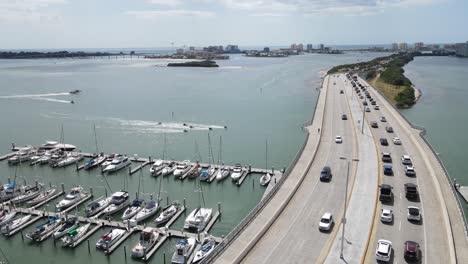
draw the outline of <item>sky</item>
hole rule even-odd
[[[176,47],[237,44],[241,46],[282,46],[294,43],[336,45],[371,44],[386,44],[397,42],[451,43],[468,41],[468,0],[0,0],[0,49],[115,48]]]

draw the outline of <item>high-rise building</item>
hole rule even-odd
[[[456,55],[459,56],[464,57],[468,57],[468,41],[465,43],[459,43],[455,44],[456,48]]]
[[[229,53],[240,53],[240,48],[239,50],[238,45],[227,45],[225,49],[226,52]]]
[[[311,44],[307,44],[306,47],[306,49],[308,52],[312,51],[313,47],[313,45]]]
[[[295,50],[297,49],[297,44],[293,43],[295,44],[291,44],[290,47],[290,49]]]
[[[414,45],[415,50],[420,50],[424,48],[424,43],[422,42],[416,42]]]
[[[268,53],[269,51],[270,53],[270,48],[268,47],[264,47],[263,51]]]
[[[304,49],[304,47],[302,43],[301,43],[297,45],[297,49],[296,50],[300,52],[302,52]]]
[[[392,43],[392,49],[393,51],[397,51],[399,48],[398,43]]]
[[[319,48],[320,50],[324,50],[324,44],[319,44]]]
[[[404,42],[403,42],[399,44],[399,49],[404,51],[408,49],[408,44]]]

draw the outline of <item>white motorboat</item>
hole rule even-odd
[[[152,165],[149,170],[152,176],[156,176],[159,175],[163,168],[167,166],[168,164],[164,162],[165,161],[158,159],[160,160],[156,160]]]
[[[36,197],[34,199],[30,200],[27,202],[25,203],[29,206],[33,206],[42,202],[45,201],[51,197],[56,194],[57,190],[56,188],[51,188],[53,189],[50,189],[45,192],[41,193]]]
[[[115,172],[131,164],[131,162],[127,156],[125,156],[119,155],[112,160],[111,164],[105,167],[103,171],[104,172]]]
[[[57,163],[56,167],[65,167],[72,164],[76,164],[77,163],[83,159],[83,155],[79,153],[68,153],[64,158]]]
[[[60,150],[57,150],[53,152],[49,160],[48,161],[49,166],[53,167],[53,168],[57,167],[58,163],[60,162],[67,157],[67,155],[64,151]]]
[[[244,170],[240,164],[236,164],[236,165],[233,170],[231,174],[231,178],[236,181],[240,179],[244,172]]]
[[[138,243],[133,247],[132,252],[132,257],[135,258],[144,258],[146,257],[146,253],[150,251],[156,244],[159,239],[160,235],[162,232],[157,228],[150,227],[146,227],[140,234],[140,238]]]
[[[177,167],[175,162],[172,162],[170,163],[165,167],[161,170],[161,175],[164,176],[170,175],[172,173],[176,170],[176,166]]]
[[[2,202],[10,200],[15,198],[16,197],[25,193],[33,187],[29,185],[18,185],[14,183],[9,183],[4,185],[3,185],[0,192],[0,202]]]
[[[77,186],[77,187],[72,188],[68,194],[66,195],[64,199],[59,202],[56,206],[57,210],[60,211],[69,207],[77,203],[84,197],[85,197],[85,194],[82,187],[81,186]]]
[[[224,179],[229,176],[231,172],[229,172],[231,171],[223,166],[219,168],[216,174],[216,180],[218,180],[219,181]]]
[[[260,185],[263,186],[267,186],[271,180],[272,177],[271,173],[267,172],[266,174],[262,175],[262,177],[260,179]]]
[[[144,200],[140,199],[136,199],[134,200],[133,200],[129,207],[125,210],[122,216],[122,220],[126,220],[131,218],[144,208]]]
[[[85,163],[83,168],[86,170],[89,170],[100,165],[104,162],[105,162],[107,158],[104,155],[100,154],[102,155],[98,155],[91,159],[86,162]]]
[[[67,246],[71,247],[82,237],[86,234],[91,224],[89,223],[87,224],[86,224],[77,228],[72,229],[61,239],[63,243],[63,247],[67,247]]]
[[[199,177],[200,181],[205,181],[209,180],[211,176],[210,174],[211,166],[209,165],[202,165],[199,172]]]
[[[8,159],[8,164],[15,164],[22,163],[27,161],[35,154],[31,147],[26,147],[21,149],[20,149],[17,154],[13,156]]]
[[[51,150],[47,150],[38,160],[34,162],[34,164],[38,163],[42,165],[45,164],[49,163],[49,161],[51,158],[53,154],[53,151]]]
[[[45,153],[45,151],[43,150],[39,150],[41,151],[38,151],[31,156],[29,160],[30,161],[30,165],[34,165],[38,163],[39,163],[39,161]]]
[[[200,250],[199,250],[196,252],[193,260],[192,263],[199,263],[205,258],[211,254],[216,246],[216,243],[213,237],[209,236],[203,240]]]
[[[2,226],[1,231],[3,234],[7,235],[12,231],[19,227],[31,219],[31,215],[27,215],[22,217],[21,217],[11,221],[5,225]]]
[[[6,213],[5,211],[0,219],[0,226],[1,226],[5,225],[9,223],[13,220],[17,213],[15,210],[13,210],[11,211]]]
[[[71,217],[67,219],[63,221],[62,221],[61,225],[55,231],[53,235],[54,239],[58,239],[67,234],[70,230],[75,229],[79,226],[79,223],[78,218],[74,217]]]
[[[124,191],[120,191],[113,194],[109,206],[106,207],[102,212],[102,213],[106,215],[110,215],[115,213],[121,210],[129,205],[129,197],[128,192]]]
[[[87,204],[85,210],[86,217],[90,217],[94,216],[106,208],[110,204],[112,197],[99,197],[99,198]]]
[[[186,219],[184,224],[184,228],[187,229],[194,229],[198,231],[198,232],[203,231],[206,226],[210,220],[212,216],[212,209],[210,208],[195,208]]]
[[[112,164],[112,162],[114,159],[115,158],[121,154],[111,153],[113,154],[110,154],[106,156],[106,159],[101,165],[102,168],[108,167],[107,166]]]
[[[61,223],[61,219],[57,216],[55,216],[49,218],[46,223],[36,227],[36,228],[33,232],[26,234],[26,237],[34,241],[38,242],[42,241],[51,235],[59,228]]]
[[[182,239],[176,244],[175,249],[176,249],[172,257],[171,262],[171,263],[178,264],[184,264],[188,263],[188,261],[195,247],[196,242],[195,238],[188,238],[186,239]]]
[[[155,214],[156,214],[159,209],[159,203],[152,200],[147,203],[146,203],[145,207],[136,214],[130,221],[137,223],[143,221],[148,218]]]
[[[42,149],[50,150],[53,149],[61,149],[67,151],[71,151],[77,148],[76,147],[76,146],[70,144],[60,143],[56,141],[46,141],[46,143],[41,145],[39,148]]]
[[[122,229],[114,228],[101,237],[100,238],[96,243],[96,248],[106,251],[107,250],[114,244],[124,235],[126,231]]]
[[[191,166],[190,167],[190,162],[188,159],[177,165],[175,171],[174,169],[173,175],[177,177],[181,177],[182,176],[190,170]]]
[[[155,220],[156,225],[161,225],[167,223],[178,211],[180,207],[179,203],[175,202],[174,203],[164,208],[160,214]]]
[[[25,202],[35,198],[40,195],[40,191],[39,187],[34,187],[28,190],[24,193],[15,197],[16,198],[14,198],[10,200],[13,204]]]

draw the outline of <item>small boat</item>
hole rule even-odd
[[[262,175],[262,177],[260,179],[260,185],[263,186],[267,186],[271,180],[272,177],[271,173],[267,172],[266,174]]]
[[[176,166],[176,168],[173,173],[175,177],[180,177],[182,176],[190,170],[191,166],[190,165],[190,161],[188,160],[186,160]]]
[[[146,227],[140,234],[140,238],[138,243],[133,247],[132,252],[132,257],[135,258],[144,258],[146,257],[146,253],[150,251],[156,244],[159,239],[160,235],[162,232],[157,228],[150,227]]]
[[[10,183],[3,185],[0,192],[0,202],[3,202],[8,201],[27,192],[28,191],[33,187],[29,185],[18,185],[14,183]]]
[[[62,247],[67,247],[67,246],[71,247],[82,237],[86,234],[91,224],[89,223],[80,227],[72,229],[61,239],[63,243]]]
[[[199,164],[197,162],[197,165],[196,163],[188,173],[188,177],[192,179],[193,179],[199,176],[200,171],[200,167],[201,168]]]
[[[216,246],[216,243],[213,237],[209,236],[203,240],[200,250],[199,250],[196,252],[193,260],[192,263],[199,263],[205,258],[211,254]]]
[[[144,208],[144,204],[143,206],[144,200],[142,199],[136,199],[134,200],[133,200],[129,207],[125,210],[122,216],[122,220],[126,220],[131,218],[137,214],[138,212]]]
[[[210,208],[195,208],[186,219],[184,224],[184,228],[187,229],[194,229],[198,231],[198,232],[203,231],[206,226],[211,218],[212,216],[212,209]]]
[[[175,202],[170,205],[162,209],[164,210],[160,213],[160,214],[155,220],[156,225],[161,225],[167,223],[178,211],[180,207],[180,206],[178,202]]]
[[[116,157],[112,160],[112,161],[110,165],[106,166],[103,171],[103,172],[107,172],[112,173],[110,172],[115,172],[131,164],[131,162],[127,156],[123,156],[121,155]]]
[[[121,154],[112,153],[114,154],[110,154],[106,156],[106,160],[101,164],[101,167],[105,168],[106,167],[109,165],[111,165],[113,160],[115,160],[113,159],[120,155]]]
[[[51,150],[47,150],[38,160],[31,163],[38,164],[42,165],[47,164],[49,163],[49,159],[50,160],[53,153],[53,151]]]
[[[70,230],[75,229],[79,226],[79,222],[77,217],[71,217],[62,222],[61,225],[55,231],[53,235],[54,239],[58,239],[67,234]]]
[[[15,210],[13,210],[9,212],[3,212],[3,216],[0,219],[0,226],[1,226],[5,225],[9,223],[13,220],[17,213]]]
[[[47,151],[41,150],[38,151],[30,157],[29,162],[30,160],[30,165],[34,165],[38,163],[39,163],[39,161],[43,156],[46,152]]]
[[[128,192],[124,191],[120,191],[113,194],[109,206],[108,206],[101,212],[106,215],[111,215],[121,210],[129,205],[129,197]]]
[[[75,89],[77,90],[73,90],[68,93],[72,94],[78,94],[82,92],[81,90]]]
[[[31,219],[31,215],[27,215],[22,217],[21,217],[11,221],[8,223],[2,226],[1,231],[3,234],[7,235],[12,231],[19,227]]]
[[[106,251],[122,237],[126,231],[122,229],[114,228],[101,237],[100,238],[96,243],[96,248]]]
[[[109,205],[112,198],[110,197],[99,197],[99,198],[87,204],[85,209],[85,213],[86,217],[90,217],[94,216],[103,210]]]
[[[216,174],[216,180],[218,180],[219,181],[224,179],[229,176],[231,172],[230,169],[227,168],[223,166],[219,168]]]
[[[56,188],[51,188],[53,189],[50,189],[45,192],[41,193],[36,197],[34,199],[30,200],[27,202],[25,203],[29,206],[33,206],[40,203],[45,201],[51,197],[56,194],[57,190]]]
[[[13,165],[29,161],[30,157],[32,157],[35,153],[33,152],[31,147],[28,147],[20,149],[17,154],[13,156],[8,159],[8,164],[12,164]]]
[[[55,232],[57,228],[59,228],[61,223],[61,219],[57,216],[53,216],[48,219],[47,222],[41,225],[36,227],[36,230],[30,233],[26,234],[26,237],[34,241],[38,242],[42,241]]]
[[[231,174],[231,178],[236,181],[240,179],[244,172],[244,170],[240,164],[236,164]]]
[[[65,167],[72,164],[76,164],[77,163],[83,159],[83,155],[79,153],[68,153],[65,157],[56,164],[56,167]]]
[[[186,238],[188,239],[183,239],[179,240],[175,247],[175,251],[172,257],[171,262],[171,263],[178,264],[184,264],[188,263],[188,261],[195,247],[196,242],[195,238]]]
[[[48,161],[49,166],[53,167],[53,168],[57,167],[58,163],[60,162],[67,157],[67,154],[62,150],[58,150],[54,152],[53,152],[49,160]]]
[[[103,155],[98,155],[93,158],[89,160],[86,162],[85,163],[83,168],[86,170],[89,170],[100,165],[104,162],[105,162],[107,158]]]
[[[200,181],[205,181],[209,180],[211,176],[210,173],[211,166],[209,165],[202,165],[199,174]]]
[[[58,149],[65,151],[71,151],[77,148],[76,147],[76,146],[70,144],[60,143],[56,141],[46,141],[46,143],[41,145],[41,146],[38,148],[47,150]]]
[[[77,187],[72,188],[69,193],[65,196],[65,198],[59,202],[56,206],[57,210],[60,211],[69,207],[77,203],[86,195],[84,192],[82,187],[81,186],[77,186]]]
[[[176,169],[176,163],[174,162],[170,162],[172,163],[169,163],[166,167],[162,169],[161,174],[162,176],[166,176],[172,174]]]
[[[33,199],[40,195],[40,191],[39,187],[36,187],[36,186],[28,190],[24,193],[15,197],[16,198],[11,199],[10,201],[15,204],[25,202]]]
[[[166,163],[162,160],[156,160],[152,165],[149,170],[152,176],[156,176],[160,174],[160,173],[168,164]]]
[[[145,207],[136,214],[131,220],[132,222],[136,222],[137,223],[143,221],[148,218],[155,214],[156,214],[159,209],[159,203],[152,200],[147,203],[146,203]]]

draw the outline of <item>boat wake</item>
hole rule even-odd
[[[70,93],[49,93],[45,94],[34,94],[16,95],[0,96],[0,99],[26,99],[39,100],[52,102],[65,103],[69,104],[72,101],[68,100],[62,100],[58,99],[52,98],[49,97],[70,95]]]

